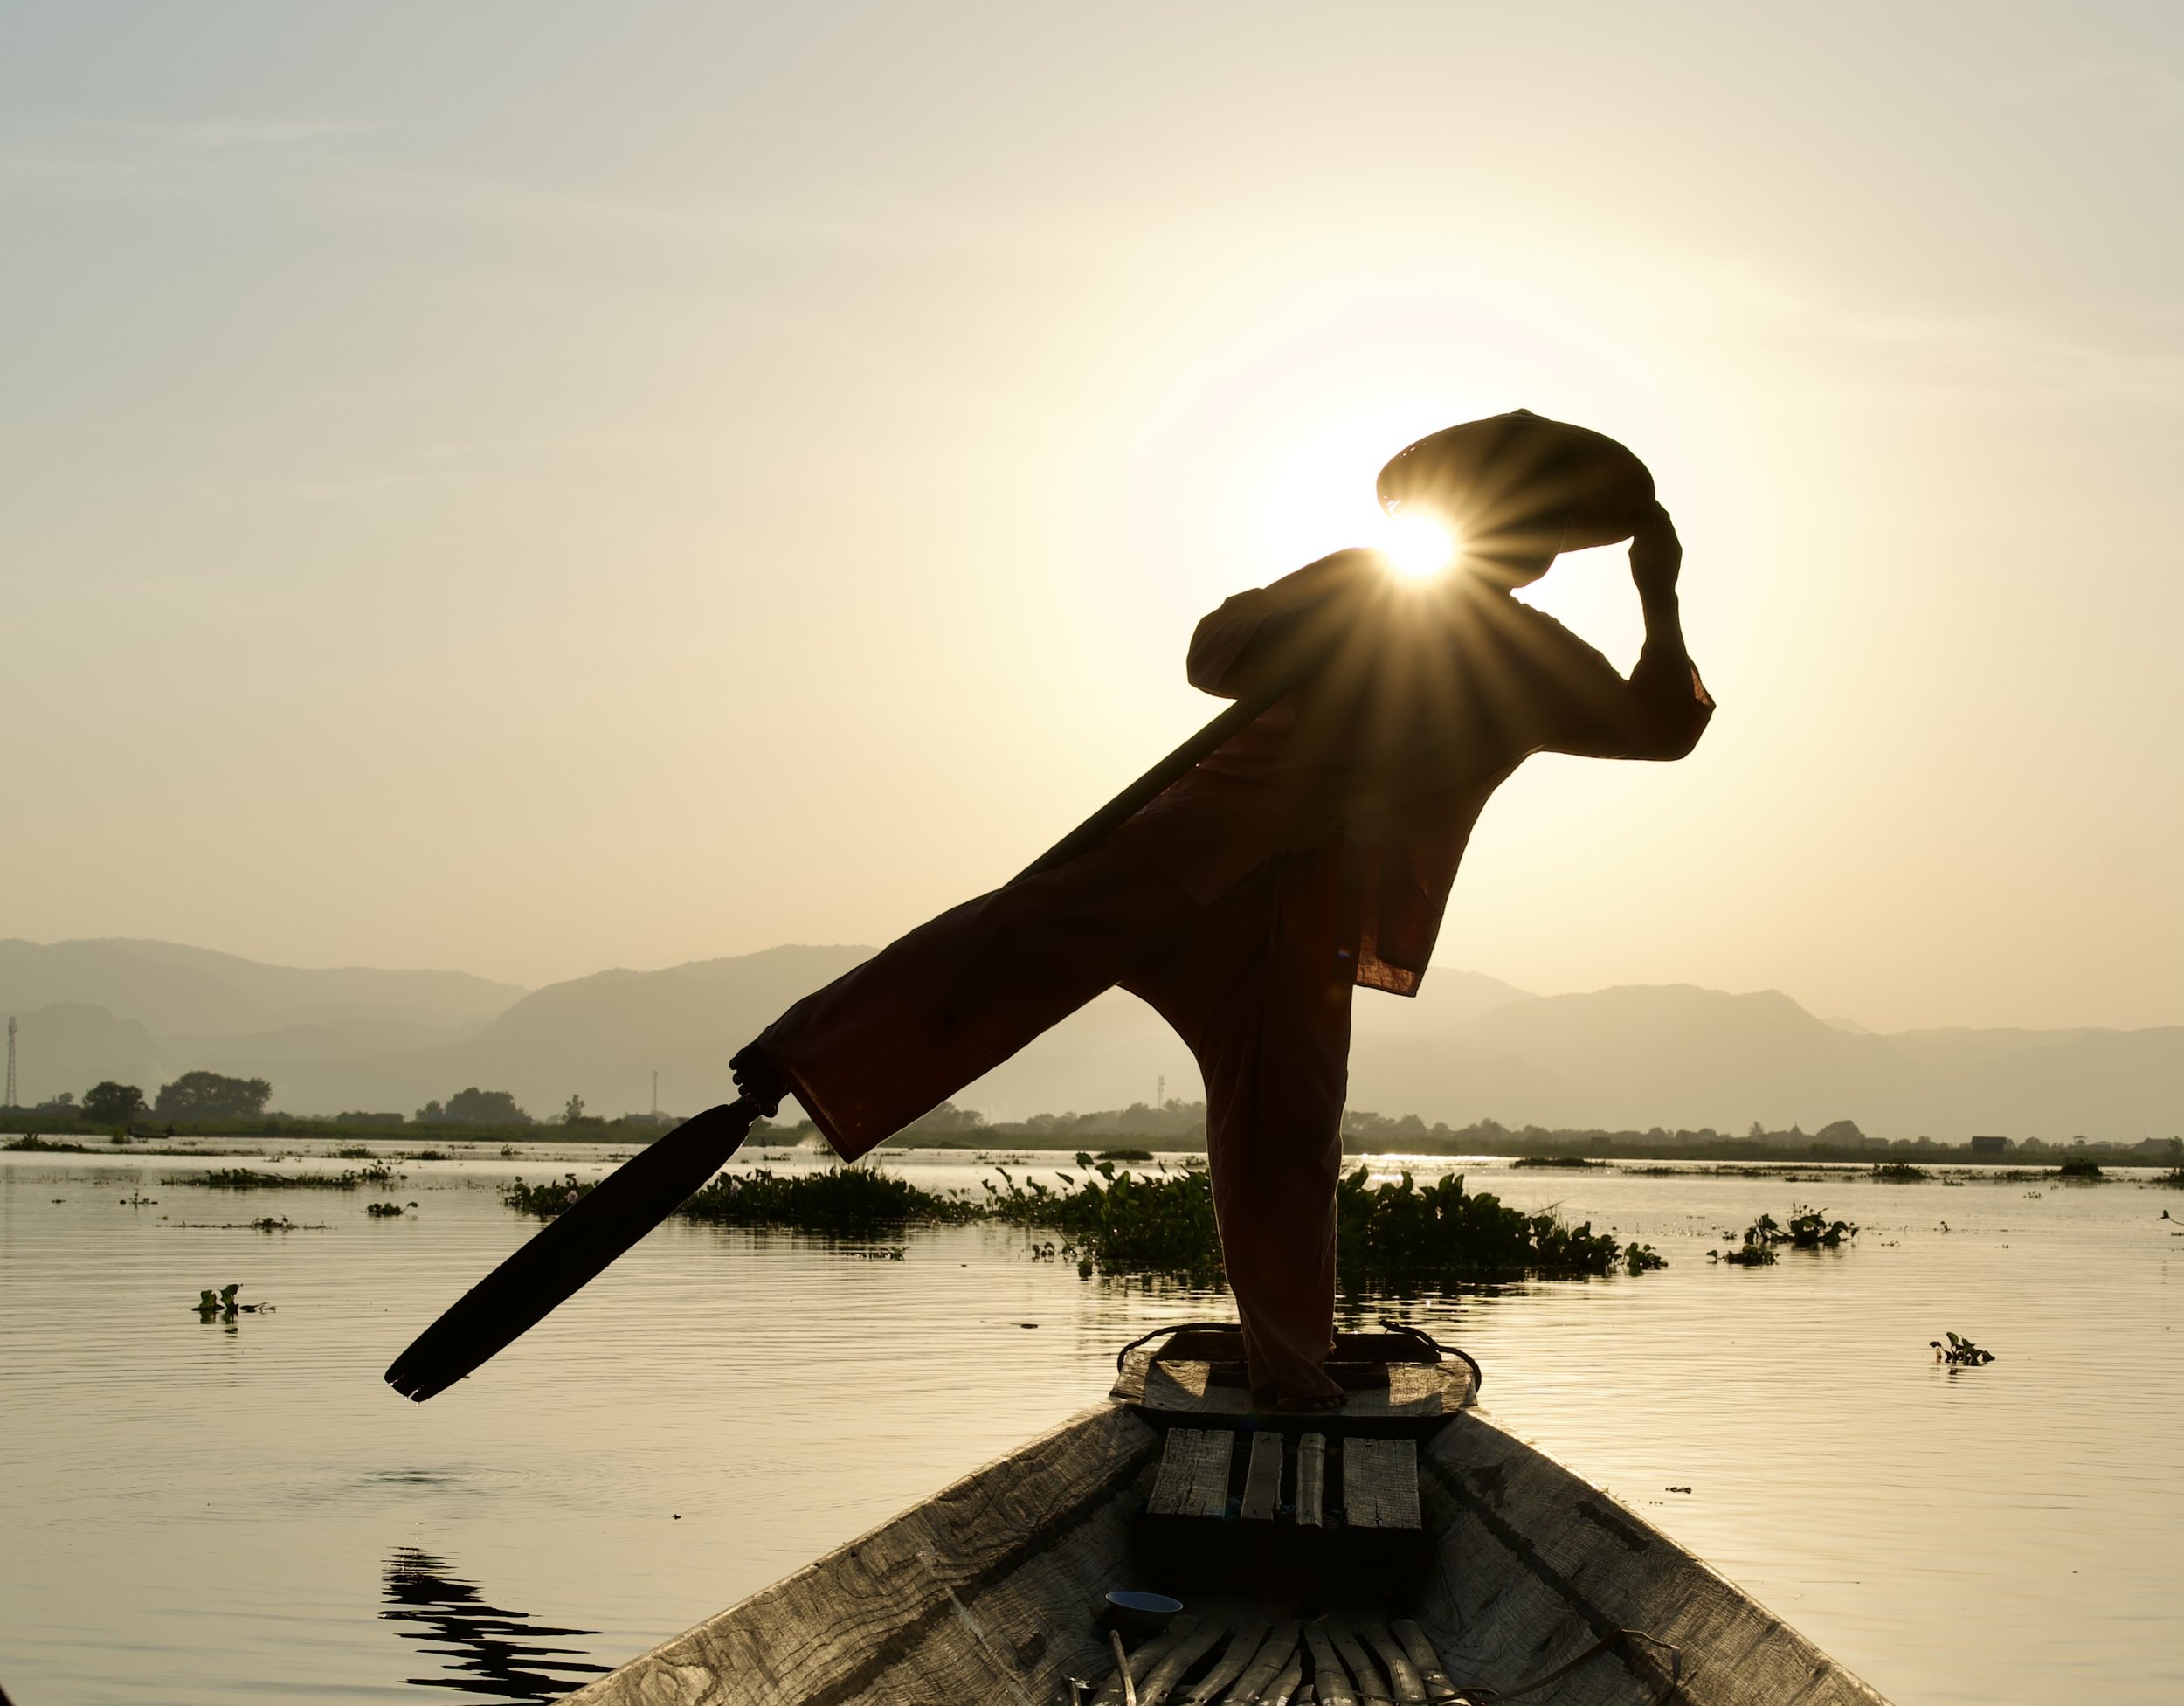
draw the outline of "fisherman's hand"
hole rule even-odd
[[[1674,600],[1682,560],[1682,547],[1672,520],[1665,509],[1656,502],[1633,535],[1628,553],[1633,578],[1642,601],[1650,605]]]

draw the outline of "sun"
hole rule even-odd
[[[1458,540],[1448,525],[1425,515],[1413,514],[1389,516],[1382,531],[1379,549],[1395,572],[1405,580],[1423,581],[1440,576],[1451,565],[1457,554]]]

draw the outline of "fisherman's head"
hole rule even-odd
[[[1539,578],[1559,553],[1628,539],[1654,504],[1654,485],[1648,470],[1628,448],[1601,434],[1521,411],[1447,428],[1407,447],[1387,463],[1379,476],[1378,493],[1384,508],[1398,518],[1422,516],[1447,527],[1461,542],[1462,569],[1488,584],[1513,588]]]

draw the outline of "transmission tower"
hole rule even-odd
[[[12,1109],[17,1106],[17,1020],[11,1014],[7,1024],[7,1053],[4,1095],[4,1106]]]

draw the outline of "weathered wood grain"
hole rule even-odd
[[[1295,1521],[1302,1527],[1318,1527],[1324,1524],[1324,1494],[1326,1447],[1325,1436],[1317,1433],[1304,1433],[1300,1438],[1298,1450]]]
[[[1413,1440],[1352,1437],[1344,1440],[1343,1449],[1344,1504],[1347,1523],[1354,1528],[1418,1530],[1422,1524],[1419,1492],[1417,1445]]]
[[[1272,1521],[1278,1511],[1283,1456],[1283,1441],[1281,1433],[1269,1430],[1254,1433],[1240,1516],[1243,1520]]]
[[[1175,1426],[1168,1432],[1158,1477],[1147,1508],[1150,1515],[1219,1517],[1226,1515],[1228,1481],[1235,1436],[1227,1430]]]

